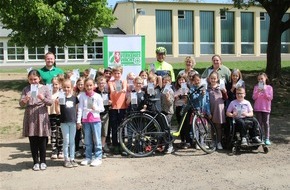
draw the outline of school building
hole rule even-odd
[[[246,10],[233,8],[233,4],[202,3],[180,2],[140,1],[131,1],[117,2],[113,10],[113,12],[117,19],[116,23],[109,29],[102,29],[99,34],[99,38],[90,44],[80,45],[70,45],[63,47],[57,47],[56,56],[58,63],[79,63],[103,63],[103,36],[110,35],[144,35],[146,47],[146,58],[155,58],[155,48],[159,46],[165,46],[168,52],[167,56],[172,58],[188,56],[201,57],[215,54],[236,56],[241,57],[250,55],[259,57],[266,54],[269,23],[270,23],[269,16],[263,8],[258,6],[252,7]],[[35,48],[19,47],[14,44],[9,43],[8,35],[11,31],[3,30],[0,23],[0,64],[31,63],[43,63],[43,54],[49,50],[48,46]],[[286,30],[282,35],[281,54],[290,55],[290,30]],[[284,15],[283,19],[288,21],[290,14],[290,12]],[[224,10],[228,7],[227,11],[220,11]]]

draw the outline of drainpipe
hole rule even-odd
[[[135,8],[135,4],[134,0],[130,1],[132,2],[133,12],[133,35],[135,35],[135,27],[136,17]]]

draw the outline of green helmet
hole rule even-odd
[[[165,54],[166,56],[167,51],[165,47],[158,47],[156,50],[156,54]]]

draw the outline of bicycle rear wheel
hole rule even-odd
[[[162,134],[160,126],[156,119],[147,114],[141,113],[130,116],[126,119],[123,122],[119,128],[119,140],[120,144],[124,151],[131,155],[135,157],[145,157],[151,155],[156,149],[160,141]]]
[[[193,132],[194,136],[194,138],[198,146],[205,152],[209,154],[215,151],[216,150],[217,136],[217,132],[215,127],[211,120],[206,117],[200,115],[196,117],[195,121],[192,125]]]

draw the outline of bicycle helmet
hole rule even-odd
[[[166,48],[162,47],[158,47],[156,50],[156,54],[165,54],[165,56],[167,52]]]

